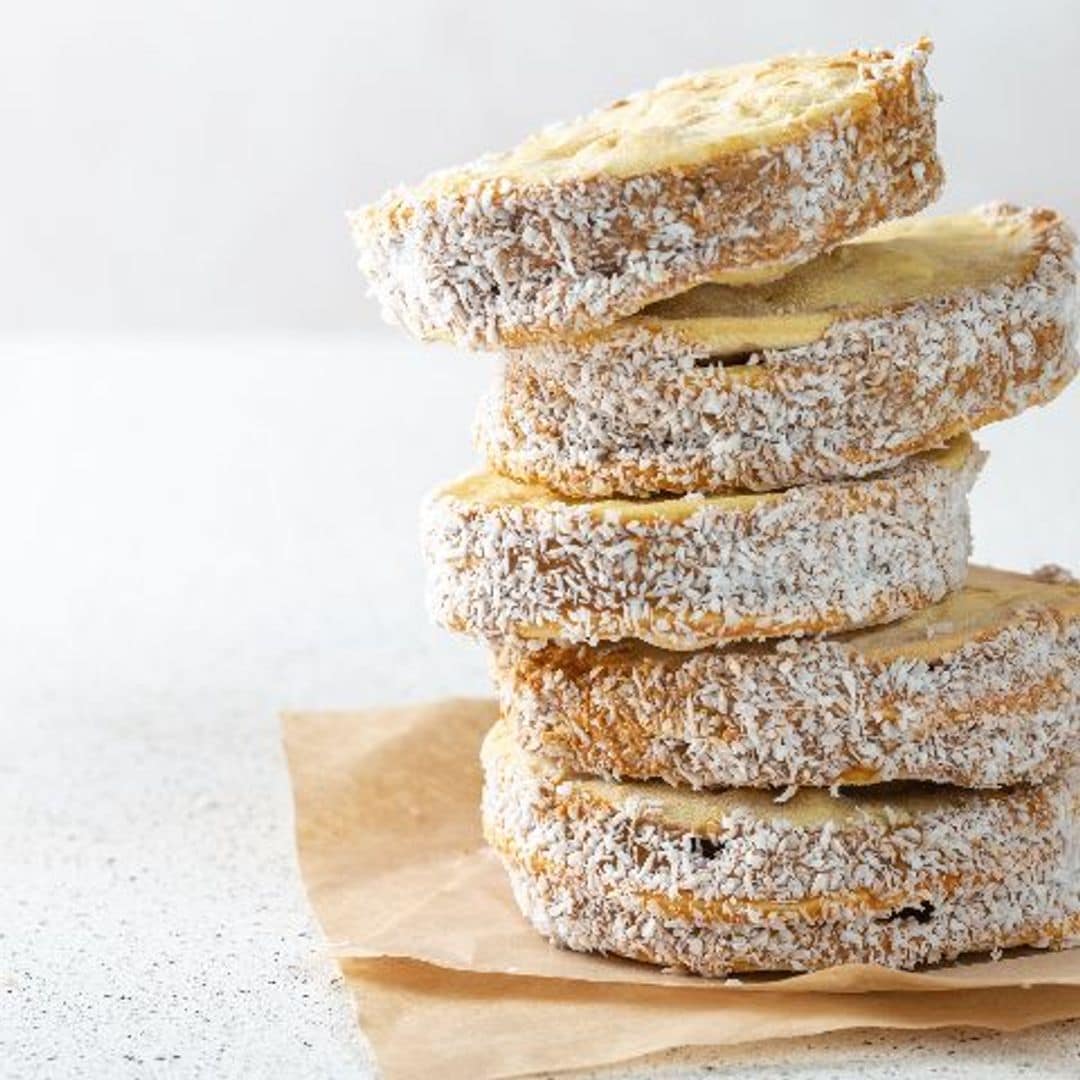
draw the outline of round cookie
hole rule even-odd
[[[518,748],[500,722],[484,743],[484,834],[507,868],[518,904],[537,929],[557,943],[580,951],[600,951],[716,977],[734,972],[808,970],[845,963],[873,963],[906,968],[1014,946],[1061,946],[1080,932],[1076,833],[1079,779],[1073,771],[1039,786],[984,792],[928,785],[884,785],[834,797],[822,790],[804,789],[780,803],[769,792],[740,789],[711,794],[681,791],[660,783],[616,783],[576,777]]]
[[[548,343],[501,357],[494,386],[481,404],[474,429],[477,445],[492,470],[575,497],[647,496],[662,492],[767,490],[868,474],[893,467],[906,456],[1053,398],[1077,371],[1075,237],[1056,213],[997,204],[952,217],[907,220],[882,227],[798,268],[776,283],[758,286],[702,285],[581,339]]]
[[[1080,755],[1080,583],[1057,582],[973,566],[962,590],[904,620],[843,635],[679,653],[629,641],[597,646],[506,642],[495,654],[493,666],[504,718],[522,748],[542,755],[570,771],[613,779],[656,779],[692,788],[827,786],[917,779],[979,788],[1042,781]]]
[[[349,215],[363,273],[387,315],[421,338],[451,339],[467,346],[510,346],[592,330],[705,280],[740,282],[770,279],[882,221],[915,213],[937,196],[943,177],[935,146],[935,104],[924,72],[931,44],[922,40],[910,49],[845,53],[834,57],[795,56],[679,77],[572,122],[548,128],[512,149],[430,177]]]
[[[514,637],[589,642],[633,638],[675,649],[693,649],[727,641],[840,631],[893,620],[937,601],[963,583],[970,541],[966,496],[984,457],[967,436],[958,437],[946,449],[912,457],[890,473],[867,479],[791,489],[776,493],[630,501],[578,502],[561,500],[549,491],[485,472],[467,477],[434,494],[422,516],[430,611],[440,625],[486,638]]]

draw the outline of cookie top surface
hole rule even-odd
[[[622,521],[643,520],[681,521],[702,510],[721,512],[747,510],[790,496],[799,497],[804,493],[828,486],[841,490],[873,481],[859,481],[777,492],[642,499],[576,500],[560,496],[542,485],[521,483],[491,471],[482,471],[465,476],[439,490],[434,496],[436,500],[446,499],[474,506],[478,511],[523,509],[544,510],[577,509],[605,519],[611,517]],[[962,469],[976,449],[969,435],[960,435],[943,448],[916,455],[912,461],[953,470]]]
[[[972,566],[965,587],[941,601],[900,621],[839,636],[838,640],[845,642],[869,658],[881,660],[903,657],[931,660],[951,652],[969,642],[997,632],[1035,609],[1052,611],[1061,619],[1080,620],[1080,581],[1043,581],[1031,576],[984,567]]]
[[[950,296],[964,290],[983,290],[1002,283],[1020,283],[1033,273],[1050,232],[1067,232],[1058,214],[1048,210],[1028,210],[996,203],[957,215],[907,219],[882,225],[769,283],[741,285],[704,284],[647,307],[641,312],[584,339],[593,340],[643,327],[657,334],[672,331],[684,339],[707,345],[719,354],[807,344],[821,337],[832,323],[844,318],[872,315],[913,301]]]
[[[431,175],[415,191],[429,197],[460,192],[486,180],[507,180],[521,187],[604,177],[627,178],[663,170],[694,167],[749,149],[779,145],[842,114],[853,115],[875,106],[877,85],[914,64],[921,72],[933,46],[924,40],[894,51],[854,51],[834,56],[790,56],[680,76],[612,103],[578,119],[551,126],[526,138],[510,151],[489,154],[468,165]]]

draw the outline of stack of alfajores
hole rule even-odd
[[[488,467],[435,493],[423,514],[431,610],[439,623],[490,643],[502,714],[483,746],[485,836],[504,862],[523,913],[554,942],[713,975],[870,961],[904,968],[1017,945],[1059,947],[1080,932],[1076,755],[1080,725],[1080,587],[1052,568],[1031,576],[971,567],[967,495],[984,457],[967,432],[1052,398],[1076,373],[1074,237],[1056,213],[997,204],[952,217],[912,219],[941,189],[926,41],[908,49],[785,59],[680,78],[384,199],[351,217],[364,271],[387,314],[417,335],[500,352],[496,385],[481,406],[476,435]]]

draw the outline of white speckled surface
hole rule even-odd
[[[471,462],[466,432],[487,362],[380,337],[206,342],[5,343],[0,417],[0,837],[0,1077],[365,1077],[371,1066],[332,964],[323,956],[293,865],[288,785],[277,737],[276,714],[282,708],[352,706],[484,689],[484,658],[476,649],[427,627],[422,611],[414,507],[424,489]],[[855,1033],[716,1052],[669,1055],[601,1077],[1072,1077],[1080,1074],[1080,1024],[1059,1024],[1023,1033]],[[1046,505],[1044,494],[1074,480],[1070,460],[1054,448],[1074,444],[1080,401],[1075,390],[1049,410],[991,430],[982,441],[996,454],[974,496],[976,555],[1023,569],[1045,560],[1080,564],[1076,505]]]

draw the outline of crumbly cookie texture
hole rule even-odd
[[[935,103],[924,72],[931,45],[924,41],[896,51],[853,52],[834,57],[792,57],[680,78],[570,124],[549,129],[512,150],[432,177],[414,188],[399,189],[349,216],[363,271],[386,316],[422,339],[452,339],[465,346],[511,346],[595,329],[705,280],[749,281],[774,277],[882,221],[915,213],[935,198],[944,179],[936,154]]]
[[[643,496],[662,492],[766,490],[831,479],[858,477],[895,466],[906,456],[1053,398],[1077,371],[1075,236],[1055,212],[994,204],[962,216],[889,226],[879,241],[855,241],[799,269],[777,289],[704,287],[682,298],[678,313],[634,316],[585,341],[547,344],[501,357],[494,387],[481,404],[475,428],[477,446],[493,470],[576,497]],[[736,365],[716,357],[718,351],[743,350]]]
[[[446,628],[490,639],[510,636],[583,642],[632,638],[675,649],[693,649],[735,640],[833,632],[889,621],[936,602],[963,583],[970,543],[967,495],[984,457],[968,436],[961,436],[945,449],[911,458],[893,472],[869,479],[806,487],[768,494],[632,501],[563,502],[547,490],[483,472],[463,479],[430,497],[422,515],[430,612]]]
[[[500,723],[484,742],[484,833],[507,867],[521,909],[542,934],[572,949],[606,952],[713,976],[753,970],[808,970],[843,963],[876,963],[905,968],[1018,945],[1053,947],[1071,942],[1080,930],[1080,872],[1076,836],[1078,776],[1069,771],[1042,785],[989,793],[924,785],[887,786],[834,797],[821,790],[803,790],[781,804],[767,792],[736,790],[713,794],[679,792],[662,784],[615,784],[575,777],[517,747]]]
[[[1038,782],[1058,771],[1080,753],[1080,583],[1047,583],[1022,575],[972,566],[963,589],[906,620],[833,638],[789,640],[769,645],[674,653],[630,641],[599,646],[504,642],[493,664],[504,719],[519,744],[570,771],[613,779],[656,779],[692,788],[855,785],[897,780],[921,780],[979,788]]]

